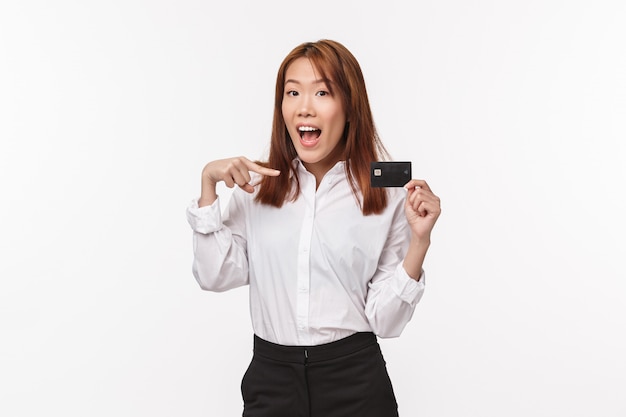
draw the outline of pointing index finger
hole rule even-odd
[[[248,160],[246,163],[247,166],[250,171],[257,173],[261,175],[274,176],[278,176],[280,173],[280,171],[275,169],[264,167],[254,162]]]

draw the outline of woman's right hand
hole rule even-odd
[[[217,199],[216,186],[218,182],[223,181],[229,189],[236,185],[248,193],[253,193],[255,184],[250,184],[251,178],[250,172],[254,172],[261,175],[278,176],[280,171],[273,169],[264,167],[255,163],[244,157],[235,157],[210,162],[203,168],[202,175],[202,183],[201,196],[198,202],[199,207],[210,205]]]

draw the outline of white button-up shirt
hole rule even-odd
[[[316,345],[331,342],[358,332],[371,331],[381,337],[398,337],[410,319],[424,291],[424,273],[418,281],[409,277],[401,265],[410,240],[410,230],[404,212],[406,192],[403,188],[388,189],[388,206],[381,214],[364,216],[348,182],[343,162],[339,162],[325,176],[316,191],[316,178],[298,161],[301,194],[294,202],[286,201],[281,208],[256,203],[253,196],[236,187],[222,216],[219,197],[212,205],[199,208],[195,199],[187,209],[187,218],[193,230],[193,274],[203,290],[222,291],[245,285],[250,285],[250,308],[253,330],[262,339],[284,345]]]

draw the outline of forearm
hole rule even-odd
[[[409,245],[406,255],[403,262],[403,266],[408,275],[412,278],[418,281],[422,273],[424,260],[430,244],[430,239],[425,239],[412,236]]]
[[[216,188],[216,184],[214,182],[204,179],[201,185],[201,195],[198,201],[198,207],[202,207],[210,205],[214,203],[217,198]]]

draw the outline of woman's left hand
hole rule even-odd
[[[441,212],[440,199],[433,193],[428,184],[424,180],[412,179],[404,187],[408,192],[405,204],[405,212],[407,220],[410,226],[414,237],[423,241],[430,241],[430,234]]]

